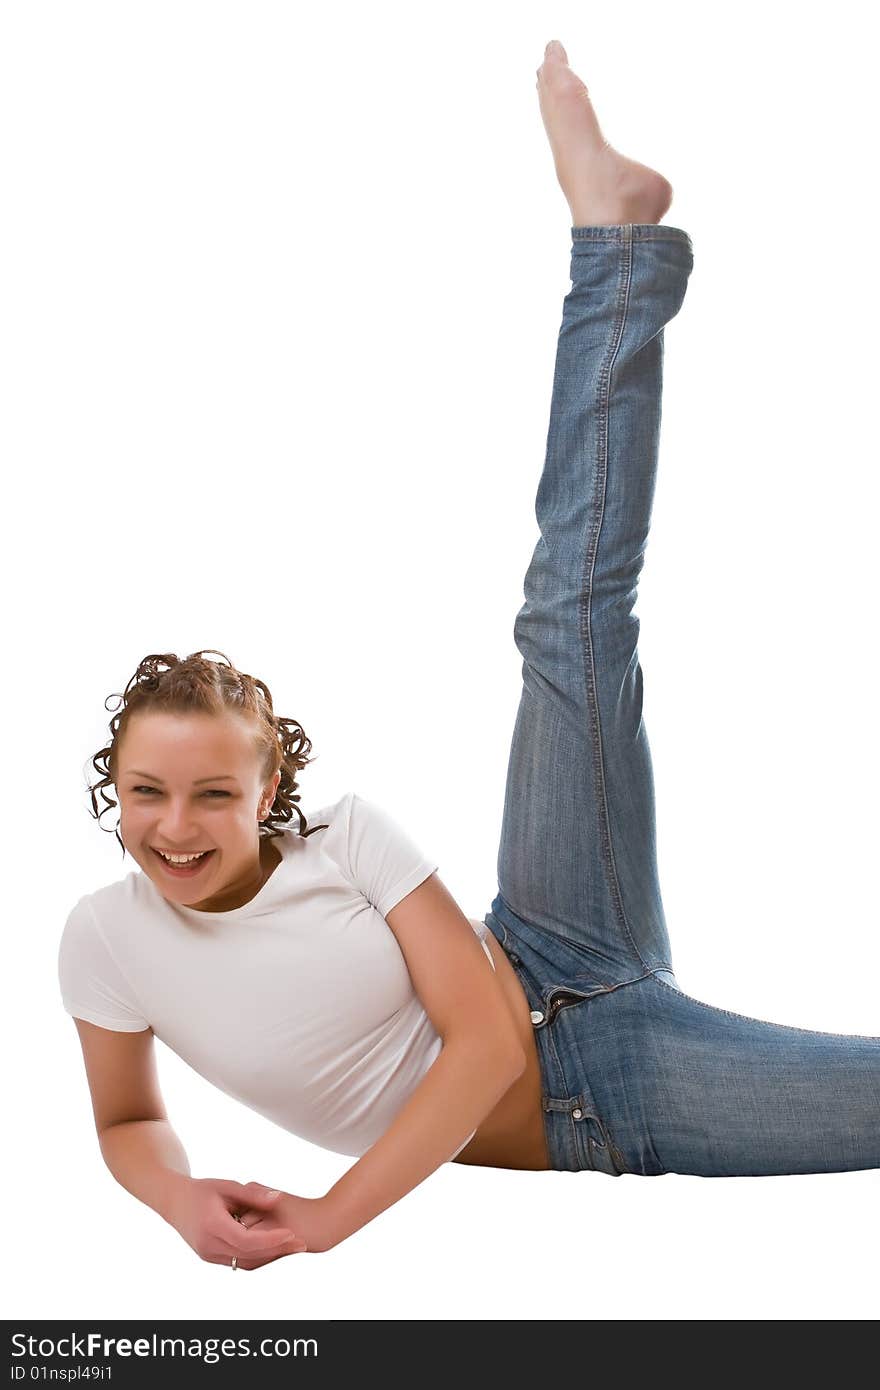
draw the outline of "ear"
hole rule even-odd
[[[260,814],[259,819],[264,819],[270,812],[281,778],[281,771],[278,770],[264,792],[260,805]]]

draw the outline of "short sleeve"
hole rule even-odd
[[[383,916],[434,872],[438,867],[381,807],[352,792],[350,798],[347,849],[351,881]]]
[[[87,898],[82,898],[71,911],[63,929],[58,955],[58,975],[64,1009],[73,1016],[114,1031],[133,1032],[146,1030],[150,1025],[142,1016],[127,984],[112,956]]]

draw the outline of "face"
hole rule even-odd
[[[259,838],[259,823],[269,813],[280,779],[280,771],[264,786],[251,722],[235,715],[147,712],[132,717],[117,748],[117,792],[120,808],[119,833],[125,847],[167,900],[204,911],[225,911],[245,904],[256,894],[279,859],[273,848]],[[202,854],[198,861],[179,867],[169,864],[159,851],[174,855]]]

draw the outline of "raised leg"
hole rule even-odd
[[[681,307],[693,261],[690,237],[680,228],[646,223],[573,227],[570,290],[565,299],[558,342],[545,463],[537,492],[536,513],[540,534],[525,578],[523,602],[513,632],[523,659],[523,689],[511,745],[498,863],[499,892],[506,905],[527,922],[577,942],[593,954],[600,979],[640,970],[673,970],[657,874],[652,767],[642,710],[643,679],[637,649],[639,621],[633,609],[648,536],[657,469],[660,426],[664,327]]]

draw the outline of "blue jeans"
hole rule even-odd
[[[558,342],[546,455],[535,506],[540,533],[526,576],[513,636],[523,657],[523,688],[511,746],[498,860],[498,894],[484,921],[506,951],[529,1000],[542,1072],[545,1128],[553,1168],[654,1176],[669,1172],[714,1176],[824,1172],[880,1167],[880,1037],[826,1033],[766,1022],[709,1005],[684,993],[676,982],[658,880],[652,766],[643,715],[635,599],[649,530],[658,458],[665,325],[681,307],[694,258],[688,233],[666,225],[628,224],[572,228],[571,289],[565,298]]]

